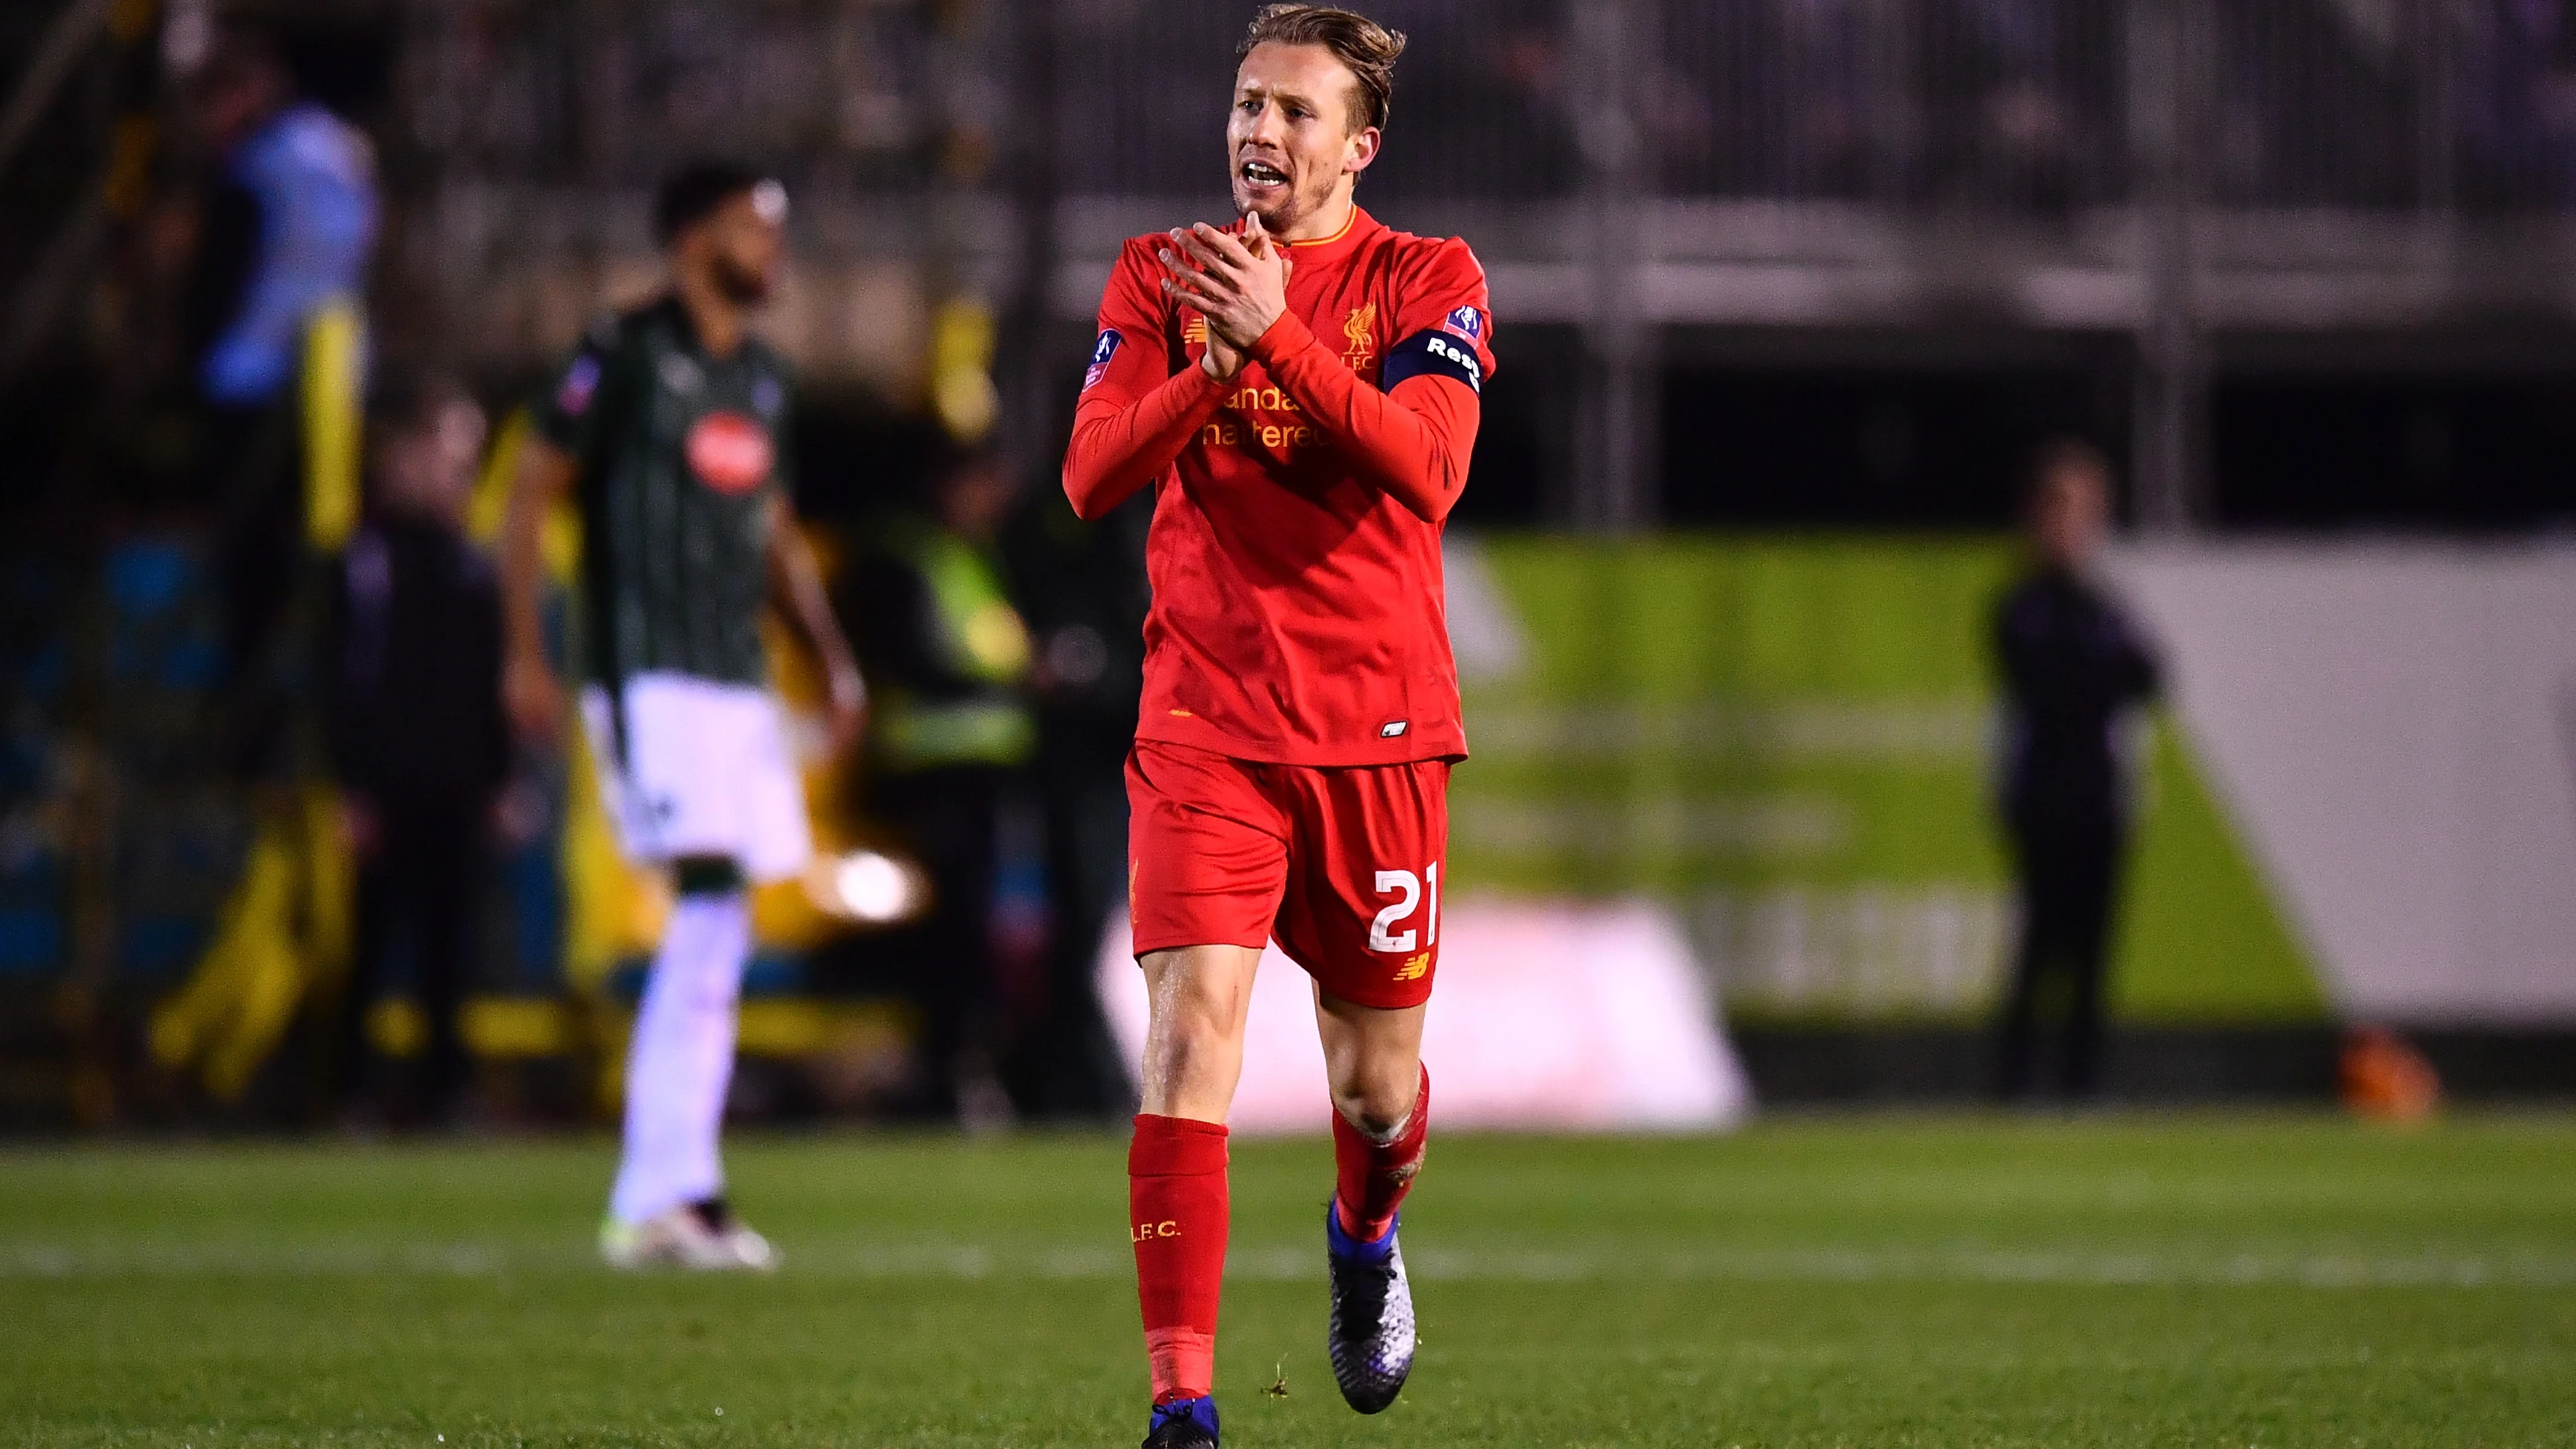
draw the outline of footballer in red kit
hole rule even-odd
[[[1440,531],[1465,482],[1493,340],[1483,272],[1465,243],[1394,232],[1355,205],[1354,188],[1379,151],[1403,37],[1349,10],[1277,3],[1258,13],[1242,46],[1226,140],[1236,219],[1141,237],[1127,244],[1109,280],[1063,475],[1075,511],[1093,518],[1154,485],[1145,688],[1129,767],[1131,911],[1151,1012],[1130,1163],[1131,1229],[1153,1390],[1148,1449],[1216,1444],[1213,1354],[1228,1215],[1225,1120],[1239,1075],[1251,982],[1271,939],[1312,976],[1333,1114],[1337,1184],[1324,1221],[1331,1294],[1326,1346],[1345,1400],[1365,1414],[1390,1405],[1409,1375],[1416,1337],[1396,1211],[1424,1156],[1430,1088],[1419,1054],[1423,1015],[1437,969],[1448,770],[1467,752],[1443,606]]]

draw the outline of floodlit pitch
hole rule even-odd
[[[2562,1442],[2576,1408],[2576,1125],[2565,1118],[2478,1119],[2392,1134],[2321,1118],[2198,1117],[2016,1122],[1932,1117],[1766,1124],[1736,1137],[1656,1141],[1445,1138],[1410,1213],[1437,1228],[1415,1266],[1425,1347],[1410,1390],[1381,1420],[1352,1418],[1322,1363],[1321,1264],[1310,1240],[1326,1146],[1297,1140],[1237,1146],[1237,1226],[1218,1375],[1231,1438],[1246,1445],[2437,1444]],[[0,1156],[0,1443],[39,1445],[695,1445],[1099,1445],[1142,1389],[1116,1141],[819,1137],[747,1143],[736,1176],[766,1204],[790,1268],[772,1280],[609,1275],[581,1234],[608,1144],[369,1149],[222,1145],[18,1150]]]

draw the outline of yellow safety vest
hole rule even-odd
[[[905,772],[961,764],[1009,766],[1025,763],[1034,748],[1034,721],[1016,693],[1031,665],[1031,646],[1027,629],[986,555],[941,528],[912,525],[898,527],[889,539],[895,553],[916,570],[928,592],[936,649],[952,672],[990,686],[985,697],[932,701],[899,687],[880,690],[876,710],[876,746],[885,767]]]

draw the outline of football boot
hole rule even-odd
[[[1413,1302],[1397,1235],[1399,1223],[1391,1220],[1384,1236],[1375,1242],[1359,1242],[1343,1231],[1335,1205],[1326,1204],[1330,1298],[1327,1351],[1338,1387],[1347,1403],[1361,1414],[1375,1414],[1387,1408],[1404,1388],[1414,1358],[1417,1339]]]

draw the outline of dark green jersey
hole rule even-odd
[[[576,491],[583,533],[582,655],[587,678],[612,683],[646,671],[678,672],[718,682],[758,684],[766,677],[758,621],[767,594],[770,505],[790,486],[784,433],[791,399],[788,369],[772,349],[748,339],[726,359],[708,355],[680,303],[670,298],[594,325],[533,412],[537,430],[578,462]]]

